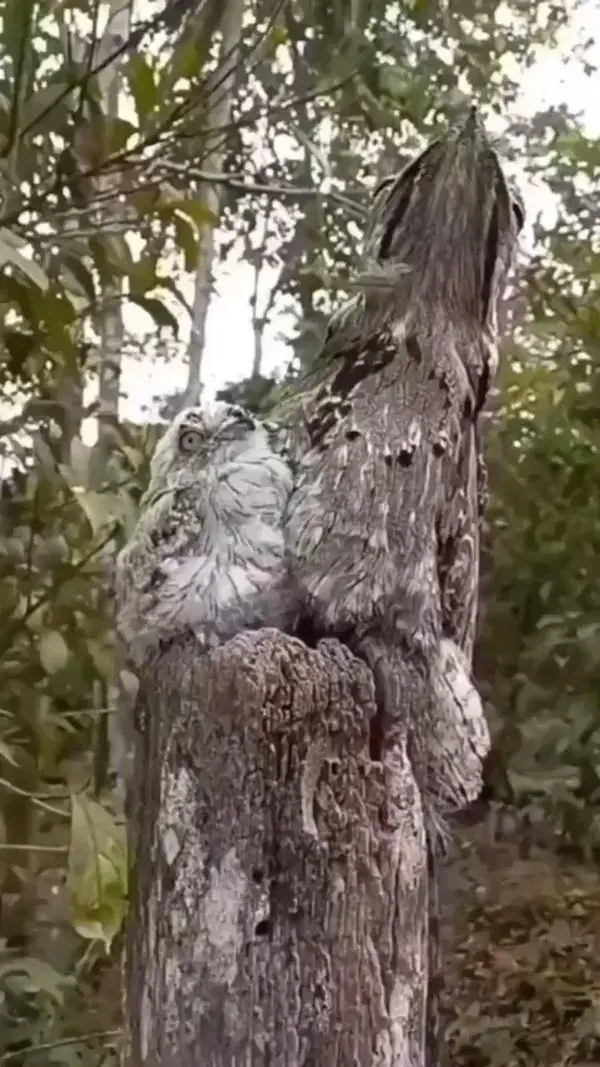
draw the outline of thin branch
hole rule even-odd
[[[276,185],[248,182],[240,174],[216,173],[192,167],[187,163],[178,163],[168,160],[158,161],[166,175],[176,174],[188,181],[192,179],[206,183],[217,184],[248,195],[266,195],[273,198],[292,199],[322,198],[338,204],[362,221],[368,212],[357,202],[336,191],[324,191],[318,188],[314,188],[290,185]]]
[[[276,104],[267,101],[257,104],[242,117],[238,117],[235,121],[210,131],[199,131],[214,134],[221,133],[225,135],[232,129],[239,130],[256,124],[259,119],[266,117],[271,120],[321,97],[337,92],[356,77],[359,68],[355,68],[346,75],[330,85],[323,88],[312,90]],[[198,130],[188,134],[184,131],[177,131],[177,138],[184,139],[199,136]]]
[[[7,1064],[14,1059],[36,1054],[40,1052],[50,1051],[57,1048],[70,1046],[80,1044],[86,1044],[92,1040],[107,1039],[114,1040],[112,1039],[123,1037],[123,1030],[107,1030],[105,1031],[92,1032],[75,1037],[66,1038],[47,1043],[32,1045],[27,1048],[21,1048],[15,1051],[10,1051],[0,1056],[0,1065]]]
[[[34,9],[34,0],[30,0],[25,4],[26,9],[22,16],[22,36],[20,40],[14,67],[14,91],[10,108],[6,140],[2,156],[9,158],[17,144],[19,119],[22,102],[23,81],[27,76],[26,67],[26,58],[31,36],[30,32],[33,21]]]
[[[230,60],[237,50],[241,53],[238,65],[244,64],[244,71],[247,78],[260,62],[260,55],[253,66],[247,66],[247,60],[264,42],[268,33],[278,16],[284,8],[288,0],[278,0],[275,12],[270,16],[265,29],[249,47],[245,53],[242,45],[239,41],[226,50],[219,60],[217,69],[209,75],[201,89],[199,98],[189,97],[176,106],[146,138],[135,147],[137,151],[152,144],[163,144],[158,140],[163,132],[172,130],[175,121],[186,117],[201,103],[205,103],[207,111],[213,114],[223,101],[223,94],[214,102],[211,97],[227,80],[231,73]],[[222,132],[223,127],[216,127],[213,129],[195,130],[190,136],[205,141],[210,134]],[[218,151],[225,141],[221,140],[218,145],[212,147],[206,154]],[[210,84],[210,79],[218,77],[214,84]]]
[[[0,778],[0,788],[5,788],[8,792],[25,797],[34,805],[43,810],[63,818],[70,818],[70,811],[58,808],[41,800],[34,794],[20,788],[3,778]]]
[[[151,172],[153,163],[158,168],[169,167],[174,170],[180,168],[180,173],[185,173],[188,163],[179,164],[165,159],[165,152],[169,146],[169,141],[159,143],[153,155],[146,161],[138,157],[140,150],[154,144],[152,140],[146,140],[111,157],[98,167],[81,170],[70,178],[63,177],[64,187],[69,188],[84,179],[91,179],[112,171],[118,172],[128,166],[143,167]],[[270,119],[318,98],[339,91],[354,75],[354,71],[330,86],[295,97],[274,107],[266,103],[259,104],[242,118],[211,131],[225,134],[233,129],[240,129],[253,125],[261,118],[266,116]],[[10,227],[15,225],[23,213],[47,208],[47,199],[54,186],[54,178],[52,186],[44,188],[24,202],[18,209],[5,216],[0,216],[0,226]],[[338,193],[319,193],[335,201],[363,218],[365,213]],[[194,171],[200,181],[211,181],[229,184],[234,189],[233,181],[244,181],[227,175],[209,175],[203,178],[203,171]],[[201,136],[204,131],[189,133],[177,129],[173,134],[179,141]],[[247,184],[247,192],[271,194],[270,187]],[[297,192],[291,186],[287,192],[282,190],[281,195],[303,196],[316,194],[309,190]],[[58,103],[56,98],[46,110],[45,114]]]
[[[41,852],[64,853],[68,853],[69,849],[69,845],[53,845],[31,844],[17,844],[4,842],[0,844],[0,852],[5,851]]]
[[[20,137],[24,136],[37,126],[54,108],[76,90],[84,90],[91,79],[101,73],[127,53],[138,49],[144,37],[153,30],[160,30],[165,13],[164,9],[152,18],[141,23],[132,30],[126,40],[118,45],[113,51],[92,69],[86,69],[82,74],[75,78],[43,109],[35,115],[20,131]],[[5,157],[7,152],[5,147],[0,156]]]

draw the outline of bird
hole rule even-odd
[[[378,289],[370,285],[331,325],[321,358],[328,358],[329,376],[309,397],[298,429],[304,446],[287,520],[287,535],[294,566],[314,614],[329,632],[351,628],[357,634],[385,633],[396,641],[403,632],[424,649],[441,638],[442,602],[438,564],[461,519],[462,497],[468,496],[470,471],[460,471],[464,444],[494,378],[497,365],[496,331],[498,298],[509,267],[522,215],[522,205],[515,206],[496,153],[489,143],[477,112],[472,108],[464,124],[437,139],[397,177],[388,179],[376,190],[373,218],[366,236],[366,254],[387,281]]]
[[[372,730],[374,759],[395,743],[407,747],[427,812],[430,889],[430,972],[439,971],[438,866],[445,847],[444,816],[477,785],[476,763],[489,743],[484,713],[471,676],[472,645],[477,611],[479,544],[484,468],[478,420],[498,370],[498,311],[524,222],[524,203],[508,181],[475,106],[459,122],[436,138],[404,170],[378,184],[355,294],[333,317],[306,387],[287,405],[296,440],[296,476],[286,515],[286,542],[290,565],[299,586],[306,633],[339,637],[367,662],[375,676],[378,711]],[[439,1007],[432,981],[427,1024],[430,1064],[438,1062]],[[473,759],[464,763],[462,746],[473,744]]]
[[[128,542],[118,556],[116,568],[117,629],[133,664],[139,668],[151,652],[181,632],[193,633],[200,647],[211,648],[244,629],[285,623],[287,576],[282,518],[293,486],[293,474],[283,446],[277,443],[278,427],[255,417],[239,405],[223,404],[185,408],[176,416],[159,441],[151,460],[149,485],[140,502],[139,520]]]

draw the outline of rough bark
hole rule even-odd
[[[336,641],[321,641],[315,651],[273,629],[242,635],[208,655],[199,655],[193,640],[172,645],[144,670],[137,710],[141,731],[131,796],[130,822],[137,862],[133,878],[127,978],[135,1067],[269,1065],[273,1067],[364,1067],[419,1064],[422,1033],[410,1032],[414,998],[421,996],[428,961],[423,919],[427,912],[426,839],[420,798],[405,751],[387,751],[384,764],[370,760],[370,727],[375,711],[373,682],[369,670]]]

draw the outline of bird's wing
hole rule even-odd
[[[484,497],[484,464],[479,430],[474,422],[465,428],[461,450],[457,484],[449,490],[438,533],[438,568],[442,605],[442,619],[444,635],[454,641],[471,663],[476,627],[478,602],[480,527],[483,515]]]

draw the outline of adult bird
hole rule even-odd
[[[435,894],[444,815],[468,801],[480,781],[473,761],[457,760],[457,754],[471,749],[479,766],[489,741],[481,704],[469,679],[478,596],[479,540],[484,468],[477,420],[497,371],[498,310],[524,219],[523,203],[510,187],[475,107],[462,122],[437,138],[398,175],[386,179],[376,188],[358,293],[334,318],[307,384],[291,399],[290,412],[298,469],[286,521],[286,540],[294,576],[303,594],[303,632],[314,638],[324,634],[341,637],[374,668],[380,712],[372,730],[374,757],[383,759],[394,750],[407,754],[429,816],[430,980],[440,966]],[[422,1005],[412,1005],[415,1032],[427,1028],[430,1064],[437,1063],[436,1008],[433,981],[426,1025]]]

